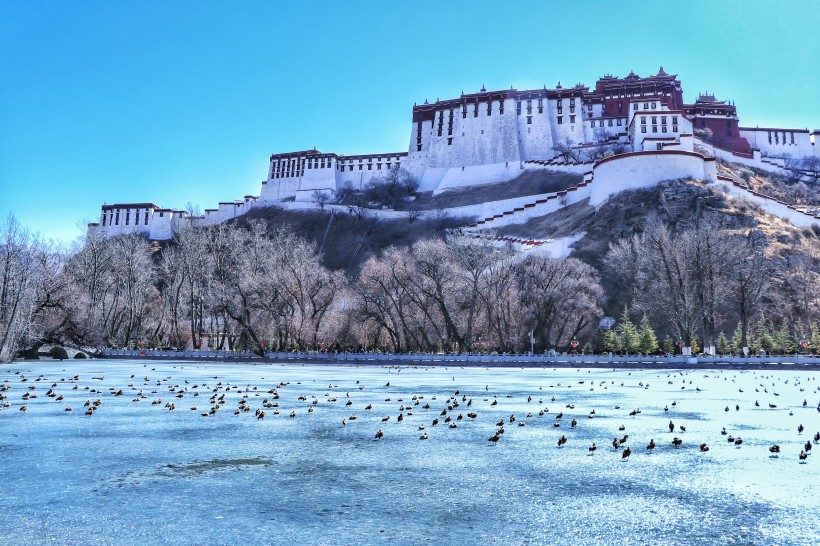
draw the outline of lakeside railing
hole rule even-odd
[[[774,366],[781,365],[815,367],[820,366],[820,356],[806,355],[775,355],[742,357],[738,356],[657,356],[625,355],[502,354],[377,353],[333,352],[266,352],[264,358],[250,352],[214,351],[180,351],[103,349],[101,356],[116,358],[133,358],[194,360],[323,363],[380,364],[387,365],[403,363],[414,364],[489,366],[597,366],[603,367],[627,365],[632,366],[654,366],[675,367],[719,365],[724,366]]]

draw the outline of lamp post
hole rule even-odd
[[[534,340],[535,342],[534,335],[534,330],[529,330],[529,335],[531,347],[530,355],[532,356],[534,353]]]

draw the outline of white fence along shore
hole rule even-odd
[[[115,358],[169,360],[258,362],[288,362],[330,364],[395,365],[434,365],[489,366],[584,367],[614,367],[703,368],[716,367],[749,368],[789,367],[815,369],[820,368],[820,356],[788,355],[778,355],[762,357],[698,356],[585,355],[547,354],[443,354],[421,353],[397,354],[383,353],[285,352],[266,352],[264,358],[250,352],[212,351],[176,351],[105,349],[100,356],[104,358]]]

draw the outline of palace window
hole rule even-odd
[[[654,110],[656,107],[656,103],[654,102],[651,103],[651,108]]]
[[[491,116],[492,112],[492,101],[488,101],[487,112],[487,116]]]
[[[574,107],[575,105],[575,100],[576,99],[572,98],[569,103],[570,107]]]
[[[609,119],[608,122],[608,126],[612,127],[613,126],[613,122],[612,119]]]
[[[648,110],[649,108],[649,103],[643,103],[643,108],[644,110]]]
[[[474,106],[474,117],[478,117],[478,104],[477,102]]]
[[[570,113],[574,113],[575,112],[575,108],[572,104],[570,107]]]
[[[517,115],[521,115],[522,103],[521,101],[517,101],[516,106],[516,111]]]
[[[644,125],[647,123],[647,118],[644,116],[642,116],[641,119],[641,124]]]
[[[538,113],[541,114],[543,113],[543,99],[539,98],[538,101]]]
[[[557,113],[559,114],[562,114],[563,109],[560,105],[557,109]]]
[[[368,170],[372,170],[372,164],[368,164]]]
[[[102,225],[103,227],[107,225],[106,224],[107,217],[105,213],[103,213],[102,218]]]
[[[527,124],[530,125],[532,124],[532,117],[533,116],[529,115],[527,117]]]
[[[646,134],[647,130],[646,126],[641,126],[641,132]]]
[[[654,126],[652,126],[652,131],[653,133],[657,133],[657,126],[652,125]]]
[[[571,115],[569,116],[570,118],[570,123],[575,123],[575,115]]]
[[[633,103],[633,110],[636,111],[639,109],[639,104],[637,103]]]
[[[652,124],[655,125],[657,124],[657,118],[656,116],[652,116]]]
[[[448,145],[452,145],[453,138],[451,137],[447,139],[448,143]]]
[[[462,107],[462,118],[465,119],[466,119],[467,115],[467,107],[468,106],[464,105]]]
[[[139,225],[139,210],[138,208],[135,212],[135,225]]]
[[[127,211],[125,214],[125,224],[126,226],[129,225],[130,219],[130,212]]]
[[[499,114],[502,115],[504,114],[504,102],[505,101],[501,100],[499,102]]]
[[[675,133],[679,132],[678,131],[678,124],[677,126],[676,124],[672,126],[672,131]]]
[[[619,118],[617,120],[617,126],[622,126],[622,120],[623,119]]]
[[[795,144],[794,135],[794,133],[790,133],[791,140],[791,144]]]
[[[557,116],[557,124],[562,124],[562,118],[563,120],[562,116]]]

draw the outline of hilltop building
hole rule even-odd
[[[246,195],[245,200],[221,203],[217,209],[207,209],[202,216],[193,217],[182,211],[162,208],[150,203],[104,205],[100,222],[88,226],[109,235],[132,232],[144,233],[155,240],[173,237],[174,220],[209,226],[240,215],[255,207],[290,201],[313,201],[317,192],[331,194],[346,185],[361,189],[394,169],[403,169],[418,179],[422,191],[440,192],[459,187],[508,181],[529,169],[565,170],[585,175],[606,159],[607,191],[615,192],[632,182],[637,168],[643,181],[648,175],[636,163],[638,157],[645,164],[652,163],[652,176],[668,177],[664,172],[714,180],[714,157],[768,170],[784,171],[784,155],[796,158],[819,155],[814,143],[818,130],[740,127],[735,103],[716,99],[714,94],[701,93],[693,104],[685,104],[680,80],[661,69],[654,75],[642,78],[633,72],[622,78],[606,74],[591,88],[582,84],[527,90],[481,91],[413,106],[407,151],[348,156],[311,150],[273,154],[258,198]]]

